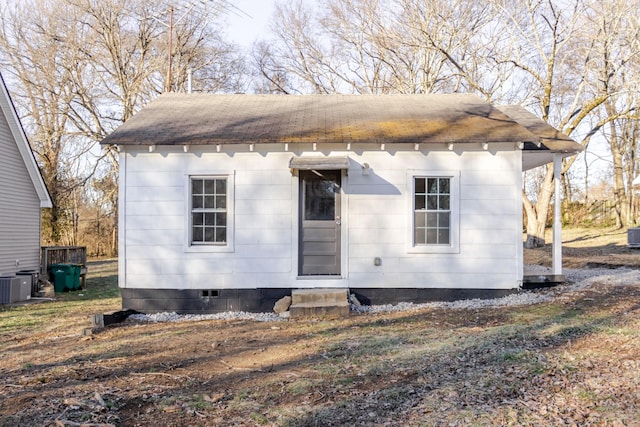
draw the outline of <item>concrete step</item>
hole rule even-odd
[[[321,289],[300,289],[292,290],[292,304],[317,303],[340,303],[344,301],[348,302],[348,290],[343,288],[326,288]]]
[[[297,319],[311,317],[332,318],[330,319],[337,318],[348,317],[350,312],[349,304],[339,305],[321,305],[299,304],[290,306],[290,317],[293,319]]]
[[[348,298],[348,289],[305,289],[303,290],[292,290],[292,304],[289,309],[291,318],[317,317],[330,318],[348,317],[350,309]]]

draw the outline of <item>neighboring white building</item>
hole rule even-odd
[[[299,288],[347,288],[366,302],[374,303],[496,296],[517,290],[523,281],[522,208],[522,171],[552,161],[553,155],[570,156],[582,147],[518,106],[511,108],[512,116],[472,95],[329,95],[319,96],[166,94],[159,97],[103,141],[104,145],[116,145],[120,151],[119,240],[119,279],[124,307],[144,311],[210,312],[232,310],[269,311],[277,299]]]
[[[1,75],[0,76],[0,276],[10,276],[21,270],[40,270],[40,234],[41,208],[48,208],[52,207],[50,198],[11,99]]]

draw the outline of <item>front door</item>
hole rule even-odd
[[[310,170],[300,170],[300,192],[299,275],[340,275],[340,223],[340,197],[341,171],[337,170],[322,171]]]

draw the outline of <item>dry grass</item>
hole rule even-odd
[[[88,272],[88,284],[85,290],[57,294],[54,302],[39,302],[33,301],[29,304],[10,307],[0,306],[0,341],[9,338],[13,340],[25,339],[42,334],[48,337],[61,335],[76,334],[81,328],[90,326],[88,320],[90,315],[120,309],[121,301],[117,285],[117,262],[113,260],[90,262]]]
[[[612,267],[628,266],[633,268],[640,267],[640,250],[627,248],[627,234],[626,229],[608,228],[597,228],[589,229],[568,227],[563,229],[562,235],[563,247],[563,266],[569,268],[583,268],[603,266]],[[531,250],[525,250],[525,264],[551,266],[551,252],[552,232],[548,229],[545,238],[548,243],[545,247]]]
[[[632,426],[640,417],[640,284],[623,287],[601,284],[580,292],[567,292],[553,302],[530,306],[472,310],[426,309],[400,313],[355,315],[348,319],[263,323],[236,320],[162,324],[126,324],[106,329],[88,338],[80,336],[90,314],[118,309],[119,299],[112,296],[115,271],[105,263],[101,278],[92,277],[88,285],[96,284],[94,298],[69,294],[61,301],[0,311],[0,425],[25,426],[37,425],[208,426],[336,426],[599,425]],[[635,253],[625,253],[616,230],[573,239],[577,250],[601,251],[608,246],[631,259]],[[532,252],[544,255],[545,248]]]

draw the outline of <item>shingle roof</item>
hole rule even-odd
[[[559,154],[564,158],[575,154],[583,150],[582,145],[578,144],[565,134],[559,131],[521,106],[515,105],[497,107],[532,133],[540,138],[540,144],[525,143],[523,148],[522,163],[523,170],[528,170],[552,162],[555,154]]]
[[[189,145],[255,143],[302,143],[306,142],[329,143],[473,143],[496,142],[539,142],[539,138],[498,109],[474,95],[465,94],[393,95],[218,95],[193,94],[164,94],[149,104],[123,125],[103,140],[102,144],[131,145]]]
[[[530,112],[521,106],[517,105],[510,105],[497,107],[507,115],[523,126],[532,133],[540,138],[546,149],[553,152],[564,153],[576,153],[582,151],[583,147],[568,136],[547,123]]]

